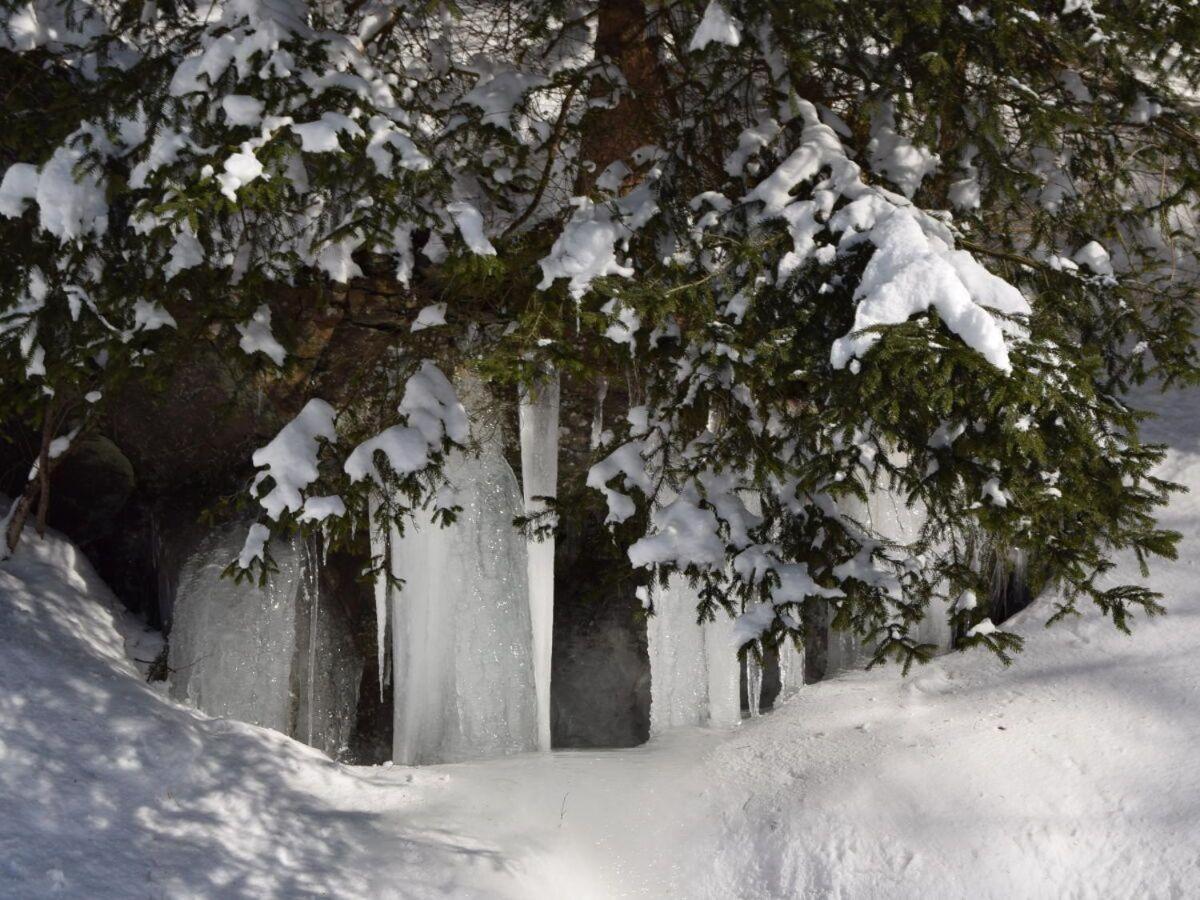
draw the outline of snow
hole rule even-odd
[[[633,269],[620,263],[616,254],[616,245],[629,236],[629,229],[613,219],[612,212],[607,206],[598,206],[585,199],[579,199],[576,210],[555,241],[548,256],[538,262],[544,275],[538,286],[539,291],[547,289],[559,278],[569,278],[568,290],[577,302],[586,294],[593,280],[610,275],[633,276]]]
[[[357,446],[347,457],[343,468],[354,482],[369,477],[382,486],[385,480],[375,461],[375,452],[382,451],[395,474],[404,475],[416,473],[430,464],[430,454],[441,449],[444,439],[459,445],[465,444],[469,436],[469,426],[465,410],[458,400],[453,387],[442,372],[431,362],[425,360],[417,372],[409,378],[398,411],[407,420],[407,424],[392,426]]]
[[[425,306],[419,312],[411,327],[411,332],[417,332],[446,324],[447,303],[437,303]]]
[[[135,330],[152,331],[165,327],[176,328],[177,324],[174,318],[165,310],[157,304],[138,298],[134,304],[134,320]]]
[[[781,127],[776,120],[768,118],[742,132],[739,137],[738,148],[729,155],[724,164],[725,171],[732,176],[737,177],[742,175],[749,160],[778,137]]]
[[[270,530],[265,524],[255,523],[250,526],[242,549],[238,557],[238,566],[243,569],[248,569],[254,561],[264,562],[267,544],[270,538]]]
[[[305,152],[315,153],[336,152],[342,149],[338,138],[339,134],[344,132],[352,136],[363,136],[363,131],[359,125],[346,115],[326,111],[320,119],[309,123],[292,124],[291,129],[301,138],[301,149]]]
[[[474,61],[472,67],[479,77],[474,87],[462,97],[461,102],[479,108],[483,113],[482,122],[512,131],[512,111],[521,101],[526,92],[548,84],[548,79],[541,75],[520,72],[494,63],[480,57]]]
[[[1173,445],[1158,474],[1194,489],[1173,499],[1162,523],[1183,533],[1178,562],[1156,562],[1145,580],[1133,558],[1122,557],[1113,576],[1163,590],[1168,616],[1134,623],[1135,636],[1123,636],[1096,612],[1044,629],[1054,597],[1044,597],[1009,623],[1027,645],[1008,670],[983,652],[945,656],[900,679],[895,666],[843,675],[802,689],[775,711],[731,731],[685,728],[624,751],[564,751],[418,769],[344,767],[278,734],[182,708],[146,682],[125,654],[139,632],[73,547],[58,537],[29,538],[0,569],[0,818],[0,893],[13,896],[254,896],[588,898],[634,897],[1182,897],[1200,894],[1200,761],[1200,673],[1194,664],[1200,621],[1195,569],[1200,553],[1200,392],[1153,399],[1162,415],[1147,436]]]
[[[1110,256],[1106,249],[1097,241],[1091,241],[1076,252],[1072,258],[1077,264],[1088,266],[1097,275],[1113,277],[1114,271]]]
[[[877,248],[866,267],[854,296],[858,304],[851,333],[834,341],[830,359],[836,368],[844,368],[851,359],[862,356],[879,338],[878,332],[862,334],[862,330],[885,324],[897,324],[933,306],[948,328],[995,366],[1006,372],[1011,371],[1004,325],[987,310],[992,309],[1008,315],[1028,315],[1031,311],[1027,301],[1016,288],[986,270],[967,252],[950,249],[936,237],[926,234],[912,213],[899,208],[872,229],[870,240]]]
[[[366,153],[373,163],[381,176],[390,176],[397,154],[392,151],[397,151],[401,167],[414,171],[428,170],[432,164],[428,157],[421,153],[410,137],[399,130],[392,122],[381,116],[375,116],[370,121],[371,136],[366,149]]]
[[[871,126],[871,139],[867,149],[870,159],[872,170],[886,177],[901,189],[905,196],[911,198],[916,192],[924,178],[935,173],[940,163],[939,157],[926,148],[915,145],[896,130],[894,105],[885,102],[873,119]]]
[[[303,508],[310,518],[321,519],[335,512],[331,499],[341,503],[339,498],[311,498],[306,502],[302,493],[319,477],[318,456],[322,439],[329,442],[336,441],[335,410],[325,401],[314,398],[265,446],[255,451],[252,458],[253,464],[261,471],[257,477],[259,483],[269,477],[273,483],[272,489],[258,500],[270,519],[278,520],[283,511],[299,512]]]
[[[202,264],[205,259],[204,249],[193,233],[182,229],[177,235],[168,260],[163,270],[163,276],[165,280],[169,280],[182,271]]]
[[[709,43],[718,43],[733,47],[739,46],[741,39],[740,23],[730,15],[717,0],[710,1],[689,45],[689,51],[693,52],[704,49]]]
[[[524,511],[527,516],[546,512],[547,505],[542,498],[557,498],[560,388],[559,378],[556,371],[539,383],[521,392],[518,405]],[[529,537],[526,543],[529,588],[528,601],[532,633],[533,669],[537,703],[538,745],[542,750],[550,750],[550,709],[552,645],[553,641],[555,540],[553,534]]]
[[[251,149],[244,149],[240,152],[232,154],[225,160],[223,167],[224,171],[216,176],[221,188],[222,194],[232,203],[237,203],[237,191],[243,186],[250,183],[264,175],[264,168]]]
[[[265,105],[262,101],[248,95],[231,95],[222,98],[221,104],[227,120],[230,124],[235,125],[256,126],[261,120]]]
[[[363,274],[361,268],[353,259],[353,253],[364,242],[361,237],[352,234],[335,241],[327,242],[320,250],[315,260],[318,268],[322,270],[334,281],[346,284]]]
[[[0,184],[0,214],[10,218],[22,215],[26,201],[36,198],[39,175],[36,166],[25,163],[16,163],[7,169]]]
[[[271,329],[271,309],[265,304],[261,304],[246,323],[237,324],[236,327],[241,336],[239,340],[239,346],[246,354],[251,355],[261,352],[269,358],[278,366],[282,366],[286,357],[286,351],[274,336]]]
[[[446,209],[456,224],[465,242],[472,253],[485,256],[496,256],[496,250],[485,234],[482,216],[476,207],[466,201],[457,201],[447,205]]]
[[[64,145],[59,147],[40,171],[30,164],[15,164],[7,169],[0,184],[0,214],[9,217],[21,216],[26,201],[34,200],[38,208],[40,227],[63,241],[79,240],[89,235],[104,236],[108,226],[107,206],[103,184],[92,169],[85,168],[83,151],[73,146]],[[76,167],[84,167],[77,177]]]

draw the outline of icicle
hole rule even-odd
[[[778,650],[778,661],[780,688],[777,702],[788,698],[796,694],[803,685],[804,671],[804,656],[802,651],[798,651],[790,639],[786,639],[780,643]]]
[[[696,624],[696,594],[681,576],[675,575],[670,578],[666,587],[655,591],[653,598],[654,614],[647,619],[647,636],[651,676],[650,730],[652,735],[661,734],[675,727],[701,725],[709,720],[709,675],[705,652],[705,629]]]
[[[604,405],[607,393],[608,382],[606,377],[600,377],[597,383],[596,396],[594,404],[593,419],[590,440],[590,447],[594,450],[600,446],[603,433]]]
[[[750,717],[754,718],[759,716],[761,712],[760,708],[762,692],[763,671],[761,666],[752,654],[748,654],[746,658],[746,706]]]
[[[317,650],[318,643],[319,611],[320,551],[313,547],[320,539],[313,537],[308,540],[302,590],[307,594],[309,622],[307,685],[307,744],[315,746],[314,714],[317,703],[316,694]]]
[[[734,619],[722,610],[718,610],[714,621],[705,623],[703,627],[708,696],[708,722],[712,727],[727,728],[737,726],[741,721],[740,686],[741,664],[737,654],[737,644]],[[692,605],[693,622],[695,613],[695,601]]]
[[[520,437],[525,515],[535,515],[547,509],[545,503],[536,497],[557,497],[559,407],[560,403],[560,385],[558,373],[554,371],[545,379],[521,393],[519,404]],[[531,537],[527,542],[530,615],[533,639],[533,664],[537,698],[539,748],[550,750],[550,686],[553,632],[554,566],[555,542],[552,534],[541,538]]]
[[[370,537],[370,550],[373,560],[382,559],[380,570],[374,573],[373,579],[377,633],[377,662],[380,698],[384,699],[385,682],[386,630],[388,613],[389,587],[388,575],[390,562],[387,536],[388,528],[377,525],[376,518],[381,501],[373,493],[368,502],[368,533]]]

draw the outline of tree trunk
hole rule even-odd
[[[5,533],[5,538],[8,556],[15,550],[34,500],[40,494],[40,476],[29,480],[21,496],[14,500],[14,507],[7,516],[7,525]]]
[[[39,475],[40,491],[37,521],[36,526],[39,537],[44,538],[47,524],[50,496],[50,470],[49,446],[52,439],[54,428],[48,410],[47,417],[50,427],[43,429],[42,443],[39,455],[38,470]]]
[[[50,400],[43,413],[41,443],[35,468],[20,497],[16,499],[6,518],[5,536],[6,556],[15,551],[35,501],[39,504],[36,526],[39,535],[44,537],[48,515],[50,488],[49,484],[52,467],[59,461],[50,459],[49,450],[57,428],[56,407]]]
[[[613,162],[628,159],[634,151],[645,145],[659,143],[662,88],[666,82],[659,72],[657,55],[646,37],[647,10],[642,0],[607,0],[600,5],[595,46],[596,58],[608,58],[622,72],[628,87],[614,107],[595,109],[585,117],[581,139],[581,158],[596,165],[591,171],[581,170],[577,192],[585,195],[593,189],[597,177]],[[598,87],[598,93],[604,94],[608,91]]]

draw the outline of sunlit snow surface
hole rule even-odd
[[[1187,897],[1200,895],[1200,671],[1200,601],[1194,563],[1200,556],[1200,497],[1177,496],[1163,521],[1184,533],[1179,562],[1157,564],[1148,583],[1165,592],[1170,614],[1123,636],[1095,614],[1046,630],[1047,599],[1020,614],[1014,627],[1027,638],[1027,650],[1008,671],[983,654],[950,654],[900,680],[895,667],[845,674],[803,689],[778,710],[730,731],[685,728],[629,751],[522,754],[493,761],[421,768],[345,768],[277,734],[181,708],[144,683],[126,659],[121,634],[134,631],[75,550],[60,540],[30,541],[0,571],[0,893],[17,897],[507,897],[845,897]],[[1158,402],[1167,415],[1150,433],[1174,446],[1161,474],[1200,489],[1200,395]],[[1114,577],[1142,581],[1132,560],[1123,559]]]

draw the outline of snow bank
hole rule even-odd
[[[146,660],[154,655],[154,636],[121,607],[76,548],[54,534],[41,541],[29,534],[13,558],[0,566],[0,866],[0,897],[116,897],[481,896],[478,880],[496,854],[487,846],[401,826],[396,813],[409,803],[413,784],[444,781],[444,776],[397,769],[348,769],[277,733],[236,722],[211,718],[169,701],[156,685],[148,685],[127,652]]]

